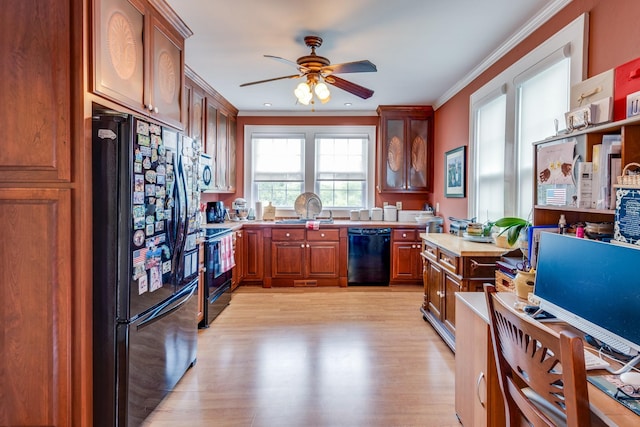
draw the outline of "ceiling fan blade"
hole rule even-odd
[[[325,77],[325,82],[346,91],[355,95],[363,99],[368,99],[373,95],[374,91],[364,87],[348,81],[333,75]]]
[[[301,72],[308,71],[308,68],[300,65],[293,61],[280,57],[272,55],[264,55],[264,57],[274,59],[280,62],[282,62],[286,64],[291,65],[299,69]]]
[[[377,72],[377,67],[372,63],[368,60],[362,60],[360,61],[330,65],[322,67],[322,72],[328,72],[333,74],[340,73],[346,73],[369,72]]]
[[[292,75],[284,76],[268,79],[241,84],[240,87],[243,87],[258,84],[285,79],[290,79],[302,77],[298,74],[294,74],[296,75]]]

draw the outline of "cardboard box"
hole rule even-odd
[[[637,58],[615,68],[614,99],[614,115],[613,119],[616,121],[625,119],[627,116],[627,96],[636,92],[640,91],[640,58]]]
[[[570,110],[567,118],[567,127],[569,130],[569,119],[573,118],[573,128],[578,129],[583,126],[580,125],[580,121],[584,121],[585,111],[588,112],[588,123],[585,125],[605,123],[613,120],[613,107],[612,102],[614,94],[614,70],[611,69],[583,81],[572,86],[570,93]]]

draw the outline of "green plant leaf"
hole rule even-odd
[[[520,218],[514,217],[505,217],[498,220],[493,224],[497,226],[507,228],[519,225],[528,225],[528,221],[525,220]]]

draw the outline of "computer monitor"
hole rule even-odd
[[[639,355],[640,348],[640,249],[552,233],[542,233],[540,239],[534,293],[540,302],[540,308],[550,313],[603,342],[619,352],[629,355]]]

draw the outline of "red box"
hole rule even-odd
[[[627,95],[640,91],[640,57],[615,68],[614,99],[614,121],[622,120],[627,117],[627,105],[626,101]]]

